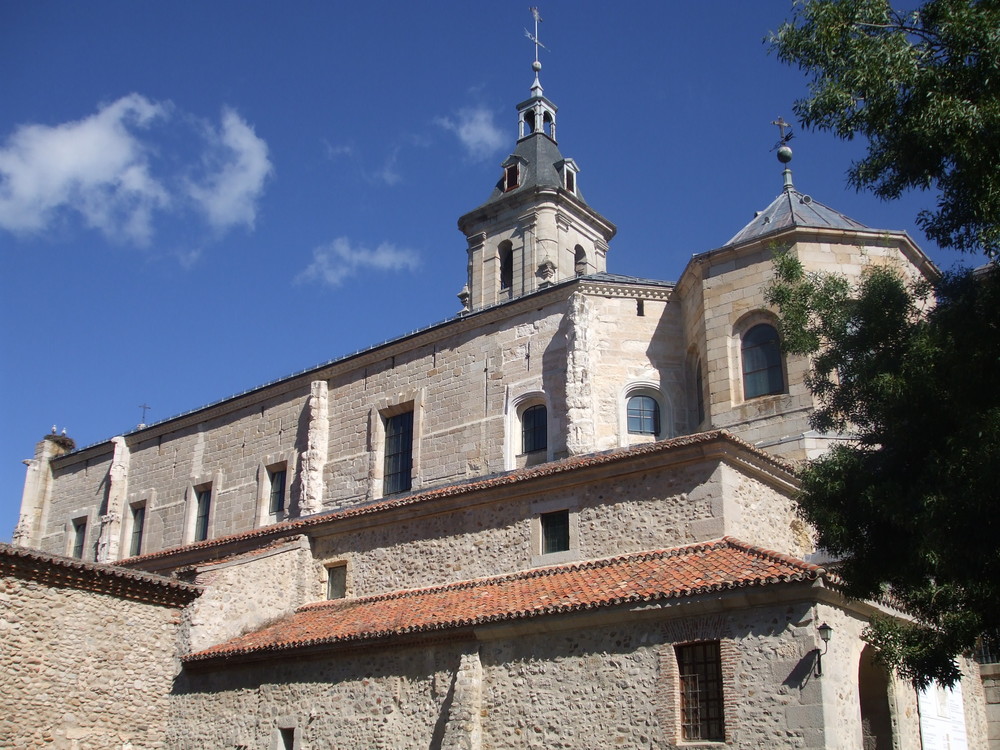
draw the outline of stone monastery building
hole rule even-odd
[[[812,533],[795,514],[793,466],[839,438],[810,430],[811,396],[803,382],[808,362],[781,354],[772,310],[763,301],[774,247],[790,248],[808,268],[857,275],[870,263],[930,277],[937,271],[905,233],[868,228],[797,191],[786,165],[782,193],[726,244],[693,257],[675,284],[608,272],[615,226],[585,201],[575,160],[562,156],[557,139],[557,106],[542,93],[537,65],[529,98],[517,105],[516,142],[488,199],[457,220],[468,244],[468,280],[460,295],[463,312],[440,324],[171,419],[78,450],[57,434],[41,440],[30,463],[13,546],[0,546],[0,748],[227,748],[231,750],[576,748],[984,748],[987,742],[986,703],[976,664],[958,689],[917,692],[881,669],[860,634],[873,613],[906,616],[882,603],[846,600],[834,573],[816,562]]]

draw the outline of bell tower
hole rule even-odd
[[[538,24],[541,20],[536,9],[532,9],[536,34],[526,33],[535,44],[534,79],[529,98],[517,105],[518,135],[514,151],[500,165],[500,177],[487,201],[458,219],[458,227],[466,237],[468,245],[468,280],[459,295],[465,313],[518,298],[573,277],[606,271],[608,244],[616,232],[616,227],[587,205],[580,190],[579,169],[574,161],[561,155],[556,138],[556,105],[545,96],[539,79],[541,65],[538,59]]]

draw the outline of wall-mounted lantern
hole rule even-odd
[[[833,628],[824,622],[817,628],[820,638],[824,644],[824,650],[821,652],[818,648],[814,650],[816,654],[816,660],[815,677],[822,677],[822,656],[827,653],[830,641],[832,636]]]

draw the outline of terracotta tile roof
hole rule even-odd
[[[646,552],[501,576],[363,598],[335,600],[306,605],[276,624],[183,658],[186,663],[270,655],[306,648],[373,641],[406,634],[423,633],[629,604],[654,601],[785,582],[814,580],[827,572],[821,567],[727,537],[714,541],[665,550]]]
[[[110,565],[98,564],[0,543],[0,575],[36,581],[46,585],[92,591],[135,600],[176,607],[182,607],[195,599],[202,592],[200,587],[160,576]]]
[[[540,478],[627,460],[640,456],[667,453],[691,446],[723,442],[751,454],[759,461],[782,473],[793,474],[794,470],[789,464],[759,449],[723,430],[714,430],[597,453],[576,456],[531,467],[454,483],[345,509],[332,511],[177,547],[162,550],[122,560],[119,564],[141,568],[145,562],[197,550],[204,550],[208,560],[214,550],[238,543],[253,540],[271,540],[300,533],[307,529],[342,519],[375,514],[389,510],[415,505],[436,499],[464,495],[493,488],[517,484]]]

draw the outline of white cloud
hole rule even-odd
[[[299,282],[318,281],[336,287],[349,277],[366,270],[381,272],[411,270],[416,270],[420,265],[418,253],[405,248],[398,248],[390,243],[382,243],[374,250],[359,246],[353,246],[348,238],[340,237],[328,244],[314,249],[312,263],[295,278]]]
[[[40,234],[74,215],[115,242],[147,245],[154,236],[156,216],[170,212],[173,219],[183,221],[185,212],[196,210],[218,231],[241,225],[252,228],[265,181],[272,170],[266,143],[233,111],[224,109],[218,130],[209,125],[198,129],[192,143],[189,117],[173,117],[174,109],[170,102],[158,103],[134,93],[104,106],[87,118],[55,125],[29,124],[18,127],[0,146],[0,228],[18,234]],[[154,128],[179,125],[189,128],[179,131],[185,147],[204,153],[199,166],[185,162],[156,144],[173,142],[177,139],[157,140]],[[198,180],[190,179],[191,170],[201,168]]]
[[[403,179],[397,168],[399,148],[395,147],[386,158],[381,169],[375,173],[374,178],[385,183],[387,185],[392,186],[397,184]]]
[[[333,160],[341,156],[356,157],[356,148],[351,144],[345,144],[334,146],[325,138],[320,140],[323,147],[324,154],[328,159]]]
[[[168,192],[150,173],[147,148],[132,131],[148,128],[154,121],[168,116],[169,105],[153,103],[138,94],[132,94],[103,107],[95,114],[84,119],[53,126],[33,124],[19,127],[0,149],[0,227],[19,233],[36,233],[45,229],[62,209],[74,209],[86,224],[101,231],[112,240],[145,244],[150,239],[152,213],[171,204]]]
[[[187,192],[205,214],[210,224],[218,230],[224,230],[241,224],[252,230],[256,217],[258,199],[263,191],[265,181],[272,171],[266,142],[257,136],[252,128],[232,110],[224,109],[222,117],[221,132],[208,128],[208,150],[203,160],[209,172],[200,181],[188,181]]]
[[[470,157],[476,160],[484,160],[489,158],[502,148],[507,141],[504,133],[495,125],[493,113],[485,107],[461,108],[455,118],[440,118],[436,121],[438,125],[456,134]]]

